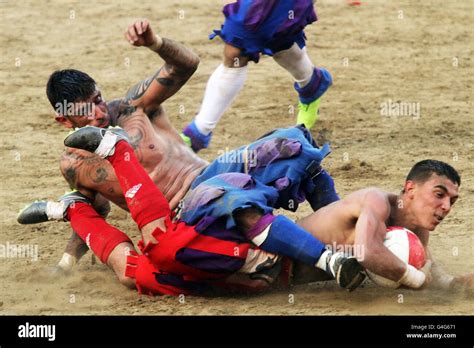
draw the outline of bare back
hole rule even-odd
[[[397,196],[391,193],[385,192],[378,189],[369,188],[357,191],[350,194],[343,199],[332,203],[320,209],[308,216],[302,219],[297,221],[297,223],[311,233],[322,242],[326,244],[353,245],[355,240],[355,227],[365,202],[367,194],[375,191],[379,194],[386,198],[386,203],[391,207],[395,202]]]

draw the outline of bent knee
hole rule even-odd
[[[248,57],[244,56],[242,56],[242,52],[241,49],[228,44],[226,44],[224,50],[224,66],[231,68],[237,68],[246,66],[248,63]]]
[[[123,275],[119,275],[118,278],[120,283],[126,287],[130,289],[136,289],[136,280],[133,278]]]

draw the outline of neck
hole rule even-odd
[[[402,192],[396,197],[396,201],[392,205],[392,210],[390,215],[391,223],[396,226],[401,226],[406,228],[414,232],[419,229],[416,223],[415,217],[409,208],[410,202],[406,198]]]

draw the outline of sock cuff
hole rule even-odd
[[[252,228],[245,232],[246,238],[253,241],[256,245],[260,245],[263,241],[259,243],[254,241],[255,238],[259,237],[262,233],[263,234],[267,227],[275,220],[276,216],[275,216],[271,214],[266,214],[259,219]]]
[[[248,65],[241,67],[229,67],[223,66],[225,65],[221,63],[218,68],[219,69],[224,73],[226,74],[233,75],[238,75],[246,73],[248,70]]]

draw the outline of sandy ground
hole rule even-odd
[[[201,57],[201,66],[185,88],[164,105],[174,125],[180,129],[198,109],[208,77],[220,61],[222,42],[208,42],[207,34],[221,23],[220,2],[200,0],[172,1],[26,1],[0,0],[0,86],[1,96],[0,161],[0,245],[25,244],[38,247],[39,259],[0,257],[0,314],[305,314],[474,314],[473,293],[445,293],[429,289],[421,291],[381,289],[370,283],[353,293],[347,293],[331,283],[307,285],[259,296],[204,299],[187,297],[183,303],[173,297],[149,298],[123,288],[108,269],[100,263],[92,264],[90,253],[83,258],[72,276],[55,280],[47,276],[47,269],[59,260],[71,230],[66,223],[49,223],[25,227],[16,223],[16,213],[27,203],[36,199],[56,198],[68,189],[57,168],[65,130],[54,123],[52,111],[45,95],[45,84],[50,73],[56,69],[72,67],[86,71],[98,81],[106,99],[121,96],[133,83],[153,73],[162,63],[146,49],[133,49],[122,37],[122,30],[136,18],[147,17],[162,36],[174,38],[193,48]],[[434,1],[363,1],[362,6],[349,6],[342,0],[324,0],[317,3],[320,20],[307,29],[308,49],[313,60],[333,72],[334,84],[324,99],[321,119],[314,130],[315,137],[332,143],[333,153],[325,164],[335,178],[339,192],[343,195],[360,188],[372,185],[395,191],[400,190],[405,174],[416,161],[430,157],[446,161],[459,169],[463,179],[462,195],[453,212],[431,236],[431,247],[436,259],[453,275],[472,271],[474,260],[473,222],[474,190],[472,92],[473,79],[472,44],[473,3],[460,0]],[[252,64],[246,85],[218,127],[211,147],[202,153],[204,158],[211,159],[220,151],[246,143],[273,128],[292,124],[295,120],[290,108],[297,100],[289,75],[269,58],[265,58],[257,65]],[[381,115],[381,107],[390,101],[420,103],[420,117]],[[138,240],[138,231],[126,213],[114,207],[109,220]],[[304,205],[295,217],[310,213],[309,207]],[[179,106],[184,105],[185,113],[179,114]]]

